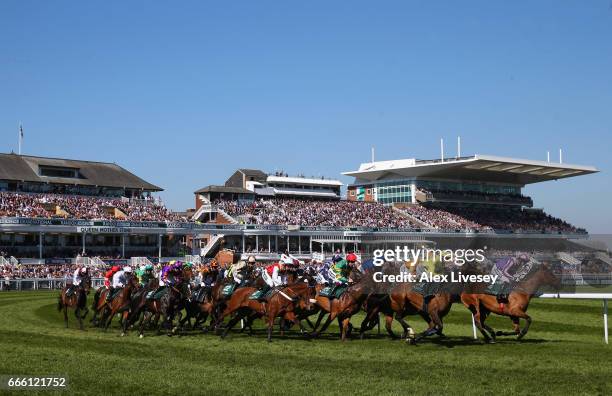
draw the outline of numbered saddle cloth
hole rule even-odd
[[[151,300],[159,300],[166,294],[168,290],[166,287],[159,288],[161,289],[149,291],[146,296],[146,299]]]
[[[223,287],[222,292],[223,297],[228,298],[233,294],[237,286],[235,283],[231,283]]]
[[[339,299],[346,290],[347,290],[348,286],[346,285],[343,285],[334,287],[330,286],[326,287],[320,291],[319,295],[326,297],[330,299]]]
[[[249,296],[249,300],[266,300],[270,298],[274,292],[276,290],[269,288],[263,288],[265,289],[260,289],[254,292]]]

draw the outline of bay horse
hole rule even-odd
[[[345,292],[337,299],[331,299],[321,296],[318,292],[315,298],[316,302],[321,308],[321,312],[315,326],[317,328],[324,313],[328,312],[329,314],[326,321],[318,332],[316,329],[311,335],[315,337],[326,330],[329,325],[337,318],[339,322],[341,333],[341,340],[345,341],[352,325],[350,324],[350,320],[353,315],[360,311],[364,303],[374,290],[373,279],[368,273],[354,283],[349,285]],[[321,284],[318,289],[321,290]]]
[[[182,329],[187,322],[192,329],[197,328],[200,324],[206,323],[208,316],[212,314],[214,306],[212,299],[213,288],[217,281],[211,286],[198,286],[198,289],[194,289],[193,294],[197,293],[200,295],[204,292],[204,297],[201,302],[194,299],[186,303],[185,308],[186,316],[180,320],[179,325]],[[219,270],[215,268],[206,267],[200,270],[201,277],[202,279],[211,278],[216,280],[218,278]],[[191,318],[195,318],[195,323],[191,327]]]
[[[413,344],[425,337],[435,334],[443,336],[443,319],[450,311],[453,302],[459,301],[458,295],[461,291],[461,285],[454,284],[445,287],[445,291],[437,293],[432,296],[426,296],[413,290],[413,282],[403,282],[398,284],[385,287],[384,283],[379,284],[377,293],[372,294],[366,302],[365,307],[367,314],[361,326],[360,335],[363,339],[364,332],[373,328],[379,312],[383,313],[385,317],[385,326],[388,333],[392,338],[397,338],[392,329],[392,323],[395,318],[403,329],[402,337]],[[420,315],[428,325],[428,329],[415,336],[413,329],[403,318],[408,315]],[[391,264],[387,269],[391,268],[395,273],[399,273],[399,267]],[[416,274],[414,265],[410,272]]]
[[[120,325],[121,323],[122,331],[121,336],[125,336],[127,332],[127,328],[129,324],[129,319],[128,321],[131,296],[132,292],[138,289],[140,286],[136,277],[133,273],[128,273],[127,277],[126,286],[121,289],[117,295],[108,302],[108,315],[102,317],[103,327],[105,331],[109,328],[113,318],[117,313],[121,314]]]
[[[518,340],[522,339],[527,333],[532,322],[532,318],[526,313],[531,299],[539,290],[541,286],[550,286],[557,291],[560,287],[561,279],[553,273],[551,267],[542,263],[538,268],[521,281],[516,284],[508,297],[508,303],[500,303],[496,296],[484,293],[486,285],[476,284],[471,290],[465,291],[461,294],[461,302],[474,314],[474,322],[487,343],[494,343],[497,335],[516,335]],[[513,324],[513,332],[496,332],[489,326],[485,322],[490,313],[510,317]],[[526,323],[522,330],[520,327],[520,319],[524,319]]]
[[[231,306],[235,310],[223,312],[227,315],[235,312],[236,314],[228,323],[222,335],[222,339],[226,336],[233,326],[247,316],[251,322],[254,316],[264,318],[267,325],[267,340],[271,343],[275,317],[280,317],[284,321],[297,322],[304,333],[304,329],[300,320],[298,320],[298,315],[303,312],[308,312],[312,310],[312,300],[316,293],[314,280],[309,277],[305,277],[292,284],[278,288],[267,301],[250,300],[249,296],[258,289],[251,287],[240,288],[236,290]],[[281,325],[281,335],[284,335],[284,326]]]
[[[181,278],[180,282],[174,285],[166,285],[167,292],[159,299],[148,299],[145,292],[143,295],[138,310],[138,317],[142,311],[142,316],[139,325],[139,337],[143,339],[145,326],[150,323],[153,316],[155,317],[155,323],[158,323],[159,318],[162,318],[161,326],[166,327],[168,336],[172,336],[176,330],[173,326],[174,315],[182,310],[190,298],[191,293],[189,283],[193,271],[189,268],[184,268],[181,273]],[[160,326],[157,326],[157,334],[161,332]],[[136,316],[133,320],[137,320]]]
[[[68,327],[68,308],[75,308],[75,316],[79,323],[80,330],[84,330],[83,321],[89,311],[87,307],[87,296],[91,288],[91,279],[88,273],[83,277],[79,286],[64,286],[59,295],[57,306],[58,311],[63,311],[65,326]],[[77,287],[76,289],[69,298],[66,294],[69,289]],[[84,309],[84,314],[80,314]]]

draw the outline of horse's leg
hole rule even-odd
[[[330,313],[327,318],[321,329],[318,331],[315,330],[311,335],[314,337],[316,337],[320,334],[325,331],[334,319],[333,317],[332,319],[332,314]],[[323,310],[320,314],[324,314]]]
[[[531,317],[524,312],[516,312],[513,316],[517,316],[517,323],[519,318],[521,318],[525,319],[526,323],[524,327],[519,333],[517,337],[517,340],[521,340],[527,333],[532,322],[532,321]],[[518,323],[517,326],[518,328]]]
[[[66,304],[63,305],[63,309],[64,317],[65,327],[68,328],[68,309]]]
[[[347,317],[343,319],[338,318],[342,325],[341,332],[341,341],[346,341],[348,330],[349,332],[350,322],[350,317]]]
[[[81,315],[80,314],[81,308],[79,307],[78,306],[75,310],[75,315],[79,323],[79,328],[80,330],[84,330],[83,321],[83,319]]]
[[[392,325],[394,318],[392,313],[391,315],[385,314],[385,327],[387,332],[392,339],[398,339],[399,337],[393,332],[392,327]]]
[[[482,327],[486,329],[489,334],[491,335],[492,341],[493,342],[497,341],[496,340],[496,334],[495,330],[485,323],[486,320],[490,313],[488,310],[481,309],[480,322]]]
[[[143,314],[139,324],[139,337],[142,338],[144,337],[144,329],[145,323],[147,323],[150,321],[152,314],[151,312],[147,311],[146,310]]]
[[[325,311],[321,309],[318,316],[317,320],[314,326],[313,331],[317,332],[316,331],[316,330],[319,326],[321,322],[324,315],[325,315],[326,311]]]
[[[236,311],[236,315],[232,318],[230,320],[226,326],[221,336],[221,338],[225,338],[229,332],[245,315],[245,310],[240,309]]]
[[[476,326],[483,336],[486,343],[488,343],[492,342],[491,336],[489,335],[482,325],[481,315],[479,307],[477,307],[473,305],[470,305],[470,310],[474,316],[474,322]]]
[[[272,340],[272,336],[274,323],[274,319],[276,315],[275,313],[270,312],[268,315],[268,329],[267,338],[268,342],[271,342]]]

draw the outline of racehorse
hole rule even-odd
[[[369,273],[361,276],[353,283],[349,285],[344,293],[337,299],[331,299],[321,296],[318,292],[315,299],[321,308],[321,312],[315,326],[316,330],[324,313],[329,312],[328,318],[319,331],[315,330],[311,335],[315,337],[326,330],[329,325],[337,318],[341,329],[341,340],[345,341],[352,327],[350,323],[350,318],[361,309],[363,304],[374,290],[373,279]]]
[[[117,295],[108,302],[109,314],[103,317],[102,321],[105,332],[108,329],[114,317],[118,312],[122,315],[120,320],[122,329],[121,335],[124,336],[127,332],[127,328],[129,324],[129,320],[128,320],[131,296],[132,292],[138,289],[140,286],[136,277],[133,273],[128,273],[126,276],[126,286],[121,289]]]
[[[292,284],[277,288],[267,301],[251,300],[250,295],[258,289],[253,287],[246,287],[237,289],[228,305],[228,309],[224,313],[224,317],[235,312],[236,314],[228,323],[222,335],[222,339],[226,336],[233,326],[245,317],[252,321],[254,317],[264,317],[267,325],[268,341],[271,342],[275,317],[280,317],[283,321],[298,322],[303,333],[304,331],[301,321],[298,320],[298,315],[302,312],[308,312],[312,310],[312,301],[316,293],[314,280],[310,277],[305,277]],[[281,335],[284,335],[284,326],[281,324]]]
[[[522,339],[527,333],[532,322],[531,317],[526,313],[531,299],[539,290],[541,286],[550,286],[557,291],[560,287],[561,283],[560,277],[556,276],[548,265],[542,264],[534,271],[527,275],[525,279],[517,283],[508,297],[508,303],[500,303],[496,296],[483,293],[484,285],[478,284],[471,290],[466,291],[461,294],[461,301],[473,314],[475,323],[487,343],[495,343],[496,336],[511,335],[516,335],[518,340]],[[485,322],[490,313],[510,317],[513,324],[513,332],[496,332],[489,326]],[[520,319],[524,319],[527,323],[522,330],[520,327]]]
[[[218,277],[219,270],[215,268],[205,267],[200,272],[202,280],[207,279],[212,279],[213,286],[208,285],[202,286],[197,286],[193,291],[194,298],[186,303],[185,308],[186,316],[180,320],[179,325],[182,329],[187,322],[192,329],[197,328],[201,323],[205,323],[208,317],[213,312],[212,291],[215,281]],[[195,318],[195,323],[191,327],[191,318]]]
[[[89,311],[87,307],[87,296],[91,288],[91,279],[89,275],[86,275],[82,278],[80,286],[66,286],[62,289],[58,298],[58,303],[57,305],[58,311],[63,311],[65,326],[68,327],[68,308],[75,308],[75,316],[78,320],[80,330],[84,330],[83,321]],[[67,296],[68,290],[76,288],[70,296]],[[81,316],[81,310],[85,310],[83,314]]]
[[[189,284],[192,274],[191,268],[184,268],[181,272],[181,276],[179,282],[173,285],[164,286],[166,291],[159,299],[148,298],[144,293],[137,310],[138,314],[133,320],[135,321],[142,311],[143,314],[139,324],[139,338],[144,337],[144,331],[145,325],[151,322],[151,318],[155,315],[155,324],[161,316],[162,320],[161,326],[167,328],[167,336],[172,336],[176,330],[173,326],[174,315],[180,312],[185,306],[186,302],[190,299],[191,293]],[[159,326],[156,333],[160,333]]]
[[[461,290],[461,285],[452,284],[450,288],[446,285],[443,291],[427,297],[413,290],[413,284],[409,282],[403,282],[396,285],[387,286],[383,283],[379,284],[377,293],[373,293],[367,300],[365,309],[367,313],[366,318],[362,323],[360,333],[361,338],[365,337],[364,332],[373,328],[374,320],[381,311],[385,316],[385,326],[388,333],[392,338],[397,338],[392,329],[392,323],[394,319],[398,321],[403,329],[402,337],[411,342],[416,342],[423,338],[434,334],[443,335],[443,317],[449,313],[453,302],[458,301],[458,296]],[[416,336],[412,328],[403,318],[408,315],[420,315],[428,324],[429,328]],[[389,263],[384,272],[390,271],[395,274],[399,273],[399,266]],[[414,265],[411,273],[416,274]]]

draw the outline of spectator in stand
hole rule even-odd
[[[126,220],[135,221],[189,221],[171,212],[161,204],[156,203],[152,200],[133,200],[102,197],[77,196],[67,195],[0,192],[0,217],[25,217],[42,218],[65,217],[80,219],[113,220],[117,218],[113,215],[115,207],[124,213]],[[64,212],[69,216],[62,216],[52,212],[57,206]]]

